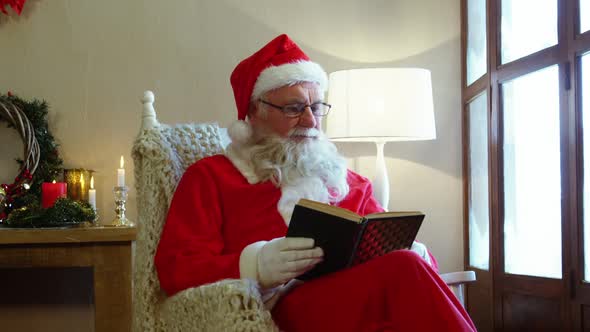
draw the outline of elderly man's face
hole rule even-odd
[[[288,137],[289,132],[295,128],[315,128],[321,131],[321,118],[316,117],[312,114],[311,110],[308,106],[300,117],[292,118],[287,116],[279,109],[257,101],[255,102],[251,111],[250,122],[256,130],[268,130],[282,137]],[[291,86],[285,86],[275,90],[267,92],[261,99],[267,102],[281,107],[290,104],[311,104],[323,101],[323,94],[316,83],[306,82]]]

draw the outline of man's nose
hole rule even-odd
[[[299,125],[303,127],[310,128],[314,128],[316,125],[316,121],[317,121],[311,110],[311,106],[307,106],[304,111],[299,120]]]

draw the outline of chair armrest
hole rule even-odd
[[[458,272],[454,272],[442,274],[440,276],[443,281],[448,285],[451,286],[453,285],[467,283],[476,281],[476,275],[474,271],[462,271]]]
[[[227,279],[218,282],[185,290],[165,300],[162,309],[162,320],[168,331],[234,331],[238,330],[259,331],[279,331],[272,319],[271,315],[262,302],[259,290],[253,281],[246,279]]]

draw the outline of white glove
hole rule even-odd
[[[424,244],[414,241],[412,245],[410,250],[415,252],[421,257],[431,266],[432,266],[432,262],[430,256],[426,247]]]
[[[258,252],[257,257],[257,278],[260,285],[264,288],[269,288],[278,286],[298,276],[311,269],[317,264],[323,260],[323,250],[319,247],[314,247],[314,240],[309,238],[290,238],[280,237],[267,242]]]

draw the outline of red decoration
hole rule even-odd
[[[27,188],[25,188],[25,185],[29,186],[32,181],[32,176],[29,170],[25,169],[17,176],[12,184],[0,184],[0,187],[4,188],[5,193],[5,197],[4,199],[6,203],[12,203],[15,197],[17,197],[24,193]]]
[[[8,11],[6,10],[5,6],[9,6],[20,16],[26,0],[0,0],[0,11],[5,14],[8,15]]]
[[[65,197],[67,196],[67,184],[63,182],[52,183],[44,182],[42,185],[42,207],[47,208],[53,206],[55,202],[58,198]]]

